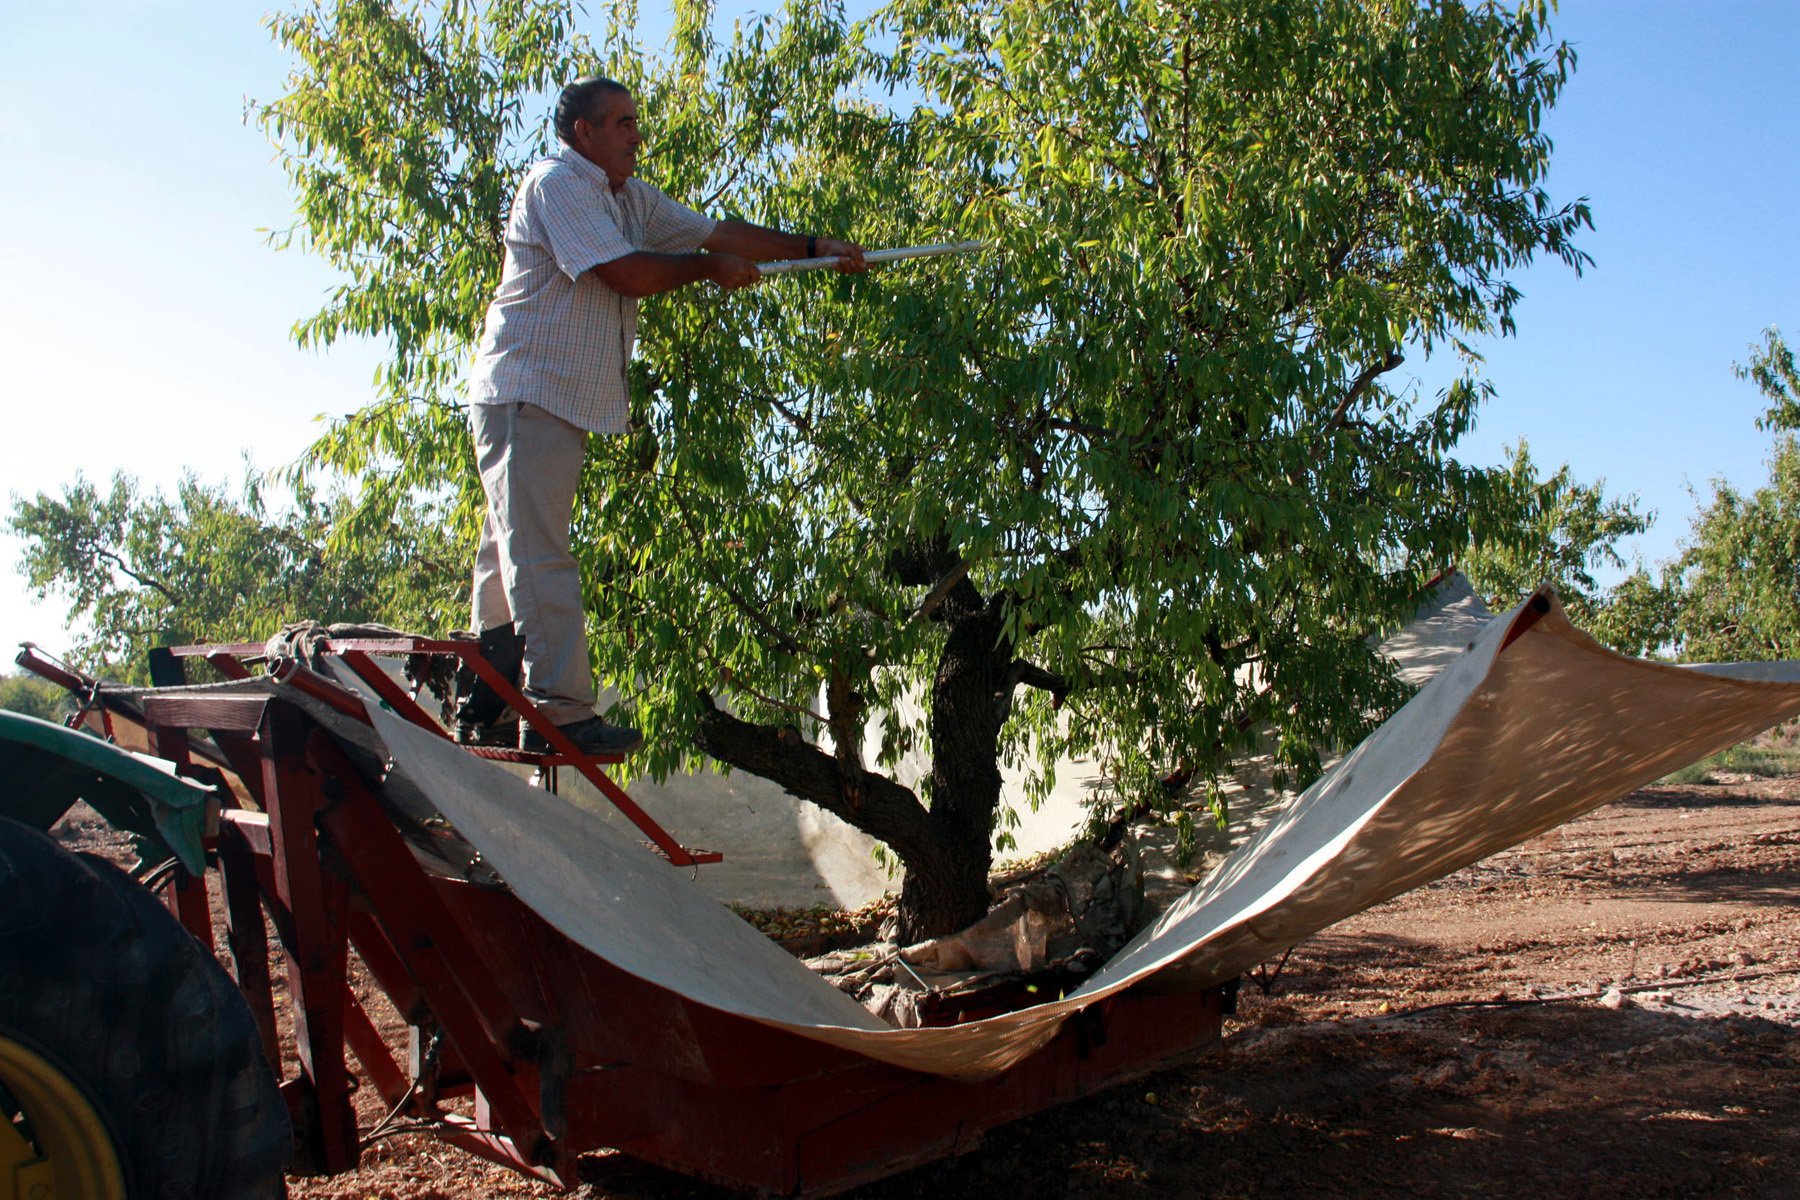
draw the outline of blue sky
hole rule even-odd
[[[170,487],[185,467],[214,482],[290,460],[316,429],[315,414],[353,411],[366,396],[377,349],[352,345],[324,355],[294,349],[288,328],[321,305],[333,279],[315,260],[265,247],[261,230],[286,224],[293,205],[267,142],[242,120],[246,99],[274,97],[289,65],[262,28],[259,4],[210,0],[158,5],[145,0],[0,1],[0,325],[8,352],[0,384],[0,493],[31,494],[126,469],[151,486]],[[1729,371],[1771,323],[1800,334],[1800,3],[1795,0],[1567,0],[1552,28],[1577,45],[1581,66],[1547,125],[1557,145],[1550,187],[1559,198],[1590,197],[1598,226],[1582,243],[1597,261],[1583,279],[1552,262],[1523,274],[1518,337],[1485,346],[1488,374],[1500,391],[1458,453],[1469,462],[1494,462],[1521,436],[1545,468],[1569,460],[1577,475],[1638,496],[1661,517],[1634,549],[1652,562],[1672,555],[1694,509],[1686,489],[1720,476],[1746,487],[1762,479],[1768,439],[1752,427],[1761,399]],[[0,649],[29,638],[58,651],[69,642],[58,603],[32,603],[15,571],[18,543],[0,535]],[[1402,369],[1435,386],[1443,372],[1412,362]]]
[[[1636,493],[1661,516],[1640,550],[1652,561],[1672,555],[1694,509],[1683,485],[1690,482],[1704,493],[1714,476],[1749,485],[1761,479],[1768,442],[1751,424],[1764,405],[1752,386],[1734,379],[1730,370],[1769,324],[1800,334],[1800,6],[1790,1],[1569,0],[1552,27],[1579,50],[1579,70],[1546,124],[1556,144],[1550,181],[1554,195],[1591,197],[1596,227],[1581,243],[1597,261],[1580,279],[1556,262],[1539,264],[1523,277],[1517,336],[1487,345],[1487,373],[1500,392],[1460,451],[1470,461],[1496,461],[1507,444],[1525,435],[1540,465],[1569,461],[1580,478],[1604,477],[1615,490]]]

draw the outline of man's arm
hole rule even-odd
[[[694,283],[709,281],[726,290],[752,285],[761,277],[754,263],[744,256],[728,252],[671,254],[648,251],[638,251],[590,268],[590,273],[614,291],[634,299],[661,293]]]
[[[702,253],[670,254],[641,250],[593,267],[590,271],[611,289],[627,297],[642,298],[706,280],[728,290],[752,285],[761,278],[754,261],[814,256],[839,258],[838,271],[859,272],[867,270],[861,245],[839,240],[791,234],[733,219],[720,221],[702,244]]]
[[[862,246],[837,239],[815,238],[787,233],[734,219],[720,221],[701,246],[704,250],[732,254],[755,260],[774,260],[813,257],[840,257],[838,271],[859,272],[866,270]]]

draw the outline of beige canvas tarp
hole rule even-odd
[[[966,1080],[987,1077],[1023,1060],[1080,1008],[1154,976],[1159,987],[1196,988],[1227,980],[1337,920],[1508,847],[1800,712],[1800,663],[1676,667],[1620,657],[1572,627],[1546,591],[1515,610],[1470,628],[1469,640],[1408,703],[1079,989],[1062,1000],[951,1029],[890,1029],[703,893],[688,875],[589,814],[369,704],[397,771],[423,790],[527,903],[567,935],[621,969],[702,1003],[905,1067]]]

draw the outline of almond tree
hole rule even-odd
[[[346,287],[302,335],[388,334],[395,356],[370,407],[333,427],[313,457],[399,487],[450,484],[473,497],[456,383],[499,267],[495,230],[509,184],[541,144],[546,87],[596,67],[634,87],[651,141],[645,175],[700,208],[887,245],[978,237],[986,254],[847,277],[797,276],[729,297],[694,288],[645,303],[634,375],[639,433],[594,444],[577,517],[596,660],[650,736],[649,771],[712,759],[768,778],[885,841],[907,867],[899,914],[907,938],[948,932],[982,914],[1005,761],[1025,763],[1041,789],[1063,754],[1100,755],[1128,795],[1152,797],[1171,766],[1213,779],[1255,728],[1270,728],[1296,781],[1402,697],[1365,636],[1404,611],[1420,581],[1510,513],[1501,482],[1450,457],[1486,389],[1474,372],[1436,397],[1398,383],[1406,355],[1466,351],[1465,338],[1511,328],[1514,272],[1542,253],[1580,269],[1585,205],[1554,203],[1542,185],[1551,149],[1539,126],[1574,63],[1545,30],[1546,5],[1172,0],[898,0],[862,26],[814,2],[722,31],[709,5],[678,2],[668,51],[642,53],[624,4],[589,41],[559,4],[338,1],[275,22],[300,61],[289,94],[262,109],[302,197],[299,237],[347,271]]]

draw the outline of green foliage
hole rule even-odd
[[[1738,378],[1752,381],[1772,404],[1756,422],[1760,430],[1789,432],[1800,431],[1800,375],[1792,350],[1787,346],[1778,328],[1765,329],[1763,346],[1755,351],[1749,364],[1733,366]]]
[[[1658,657],[1670,654],[1676,639],[1676,620],[1680,598],[1663,571],[1660,579],[1640,563],[1626,577],[1606,591],[1599,601],[1591,606],[1583,627],[1598,641],[1622,653],[1639,657]]]
[[[1566,462],[1547,477],[1541,477],[1524,440],[1507,450],[1507,465],[1501,477],[1502,497],[1498,508],[1508,519],[1492,521],[1481,531],[1486,535],[1466,555],[1460,567],[1495,610],[1511,607],[1542,582],[1552,584],[1577,624],[1590,629],[1612,599],[1596,580],[1594,572],[1627,566],[1617,549],[1619,540],[1646,532],[1655,516],[1638,511],[1635,495],[1609,500],[1602,479],[1591,485],[1577,482]],[[1636,601],[1636,584],[1626,590]]]
[[[1060,726],[1041,705],[1015,719],[1010,738],[1036,734],[1036,752],[1102,752],[1140,793],[1172,759],[1216,767],[1256,724],[1280,723],[1282,759],[1310,773],[1315,748],[1355,737],[1397,694],[1361,641],[1465,535],[1469,510],[1490,502],[1488,479],[1445,458],[1476,403],[1472,382],[1424,404],[1381,386],[1407,340],[1433,343],[1508,324],[1515,295],[1501,274],[1541,248],[1580,263],[1567,241],[1585,213],[1552,207],[1536,186],[1548,152],[1534,121],[1563,78],[1563,52],[1538,60],[1536,20],[1446,8],[1371,12],[1359,4],[1096,5],[899,3],[882,22],[899,47],[889,59],[853,47],[809,61],[832,44],[808,16],[780,28],[779,48],[728,48],[705,89],[648,78],[645,108],[692,152],[668,155],[676,164],[749,170],[729,190],[756,214],[812,228],[849,227],[871,245],[976,235],[998,247],[982,261],[831,284],[766,288],[744,301],[671,296],[645,328],[646,377],[665,454],[654,480],[616,473],[607,506],[622,508],[628,546],[662,538],[654,574],[609,606],[655,624],[678,612],[703,618],[665,644],[702,645],[735,628],[737,641],[656,663],[613,642],[614,670],[665,679],[668,699],[730,679],[770,699],[793,700],[795,679],[844,671],[886,700],[933,677],[941,634],[916,613],[918,587],[870,569],[921,542],[948,545],[983,596],[1004,599],[1010,638],[1072,687]],[[850,62],[922,90],[928,105],[879,131],[860,107],[830,104]],[[782,108],[758,109],[754,85],[787,61],[794,76]],[[721,125],[736,135],[727,148],[701,142]],[[704,68],[696,38],[681,82]],[[713,181],[698,174],[677,184],[691,195]]]
[[[60,687],[33,675],[19,673],[0,675],[0,708],[60,723],[69,706],[69,695]]]
[[[1720,776],[1730,774],[1767,778],[1791,777],[1800,773],[1800,751],[1789,741],[1782,741],[1778,731],[1739,744],[1670,774],[1657,782],[1664,784],[1716,784],[1722,782]]]
[[[1729,661],[1792,658],[1800,654],[1800,445],[1792,432],[1800,427],[1800,381],[1793,355],[1776,329],[1769,329],[1748,364],[1733,368],[1738,377],[1755,383],[1771,405],[1757,420],[1757,428],[1775,432],[1768,483],[1746,493],[1722,481],[1714,481],[1710,498],[1693,519],[1680,555],[1654,572],[1640,565],[1602,596],[1586,590],[1582,623],[1602,642],[1631,655],[1669,654],[1688,661]],[[1596,565],[1622,566],[1615,555],[1589,560]],[[1598,492],[1585,506],[1593,512]],[[1530,536],[1543,541],[1542,528]]]
[[[695,722],[718,696],[740,714],[859,750],[868,712],[890,713],[868,757],[889,772],[944,749],[931,698],[969,662],[947,652],[955,622],[977,610],[995,614],[996,655],[1018,668],[991,686],[1004,720],[994,757],[1044,767],[1067,751],[1103,755],[1129,793],[1153,797],[1169,763],[1215,772],[1259,725],[1275,725],[1279,759],[1304,776],[1403,694],[1364,636],[1409,611],[1418,585],[1507,509],[1510,484],[1449,457],[1485,390],[1472,374],[1435,398],[1397,392],[1385,382],[1410,344],[1455,353],[1473,335],[1512,330],[1512,272],[1543,253],[1580,269],[1585,204],[1556,205],[1542,188],[1551,146],[1538,127],[1574,62],[1545,32],[1546,6],[1225,0],[1221,3],[898,0],[866,26],[848,26],[838,5],[798,3],[716,35],[710,4],[677,3],[669,53],[643,55],[626,4],[613,8],[597,64],[638,93],[652,181],[699,208],[879,246],[982,237],[992,253],[847,277],[797,276],[742,294],[690,288],[645,303],[634,381],[641,435],[599,443],[582,486],[575,536],[590,588],[592,645],[606,678],[638,681],[627,702],[660,771],[692,759]],[[334,427],[314,455],[332,465],[466,487],[468,448],[446,407],[498,267],[493,221],[529,149],[536,90],[595,64],[558,5],[345,1],[275,25],[303,60],[286,98],[262,110],[303,195],[302,226],[354,281],[302,334],[325,341],[349,329],[397,338],[382,402]]]
[[[282,511],[270,511],[255,477],[248,477],[236,498],[223,487],[184,478],[172,499],[142,492],[134,479],[118,473],[106,492],[81,479],[57,495],[15,500],[8,527],[26,542],[20,570],[40,599],[55,593],[67,601],[69,624],[85,630],[71,657],[90,671],[132,682],[148,682],[147,651],[158,645],[264,640],[287,622],[310,618],[328,621],[384,621],[404,628],[439,628],[460,621],[446,605],[466,577],[469,548],[451,535],[431,506],[409,502],[388,510],[379,535],[362,526],[360,535],[331,539],[332,528],[352,529],[353,506],[345,494],[322,497],[300,486]]]
[[[1666,584],[1677,594],[1674,636],[1684,659],[1703,661],[1783,659],[1800,656],[1800,442],[1792,431],[1800,427],[1794,357],[1777,330],[1771,329],[1748,366],[1738,366],[1736,374],[1757,384],[1771,406],[1758,421],[1758,428],[1777,432],[1769,463],[1769,482],[1747,494],[1722,481],[1713,482],[1711,499],[1696,517],[1682,555],[1666,571]]]
[[[271,35],[298,60],[286,95],[250,110],[279,148],[298,201],[297,222],[271,239],[279,248],[297,244],[322,257],[345,275],[325,308],[294,327],[299,344],[327,346],[347,336],[376,336],[390,343],[393,357],[376,375],[377,402],[335,424],[312,448],[310,467],[353,470],[363,476],[365,503],[378,510],[419,489],[458,488],[458,521],[478,521],[479,485],[467,456],[442,452],[462,435],[463,421],[456,401],[469,345],[499,278],[504,222],[516,176],[549,145],[534,102],[568,72],[592,66],[585,40],[573,34],[568,3],[513,0],[391,3],[386,0],[314,1],[298,12],[269,17]]]

